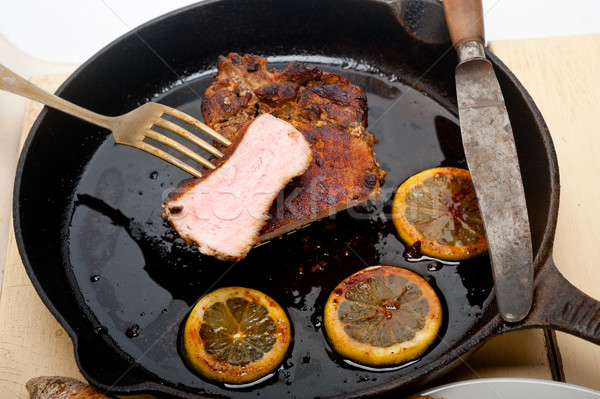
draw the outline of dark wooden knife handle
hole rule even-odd
[[[481,0],[443,0],[443,6],[450,35],[454,48],[456,48],[462,44],[469,41],[476,41],[485,46],[485,42],[483,16],[482,4]]]

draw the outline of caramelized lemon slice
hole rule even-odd
[[[399,187],[394,198],[392,210],[393,220],[401,239],[410,247],[419,240],[421,253],[444,260],[463,260],[487,251],[487,243],[485,238],[483,225],[475,193],[469,172],[463,168],[441,167],[426,170],[411,177]]]
[[[373,366],[386,366],[397,365],[416,358],[420,355],[434,342],[441,325],[442,311],[439,299],[429,284],[420,276],[408,270],[390,266],[374,266],[362,270],[343,280],[331,293],[325,306],[324,315],[324,324],[328,338],[334,349],[345,358],[364,365]]]
[[[186,355],[190,364],[204,376],[216,381],[234,384],[248,383],[257,380],[273,371],[285,357],[291,340],[291,328],[290,323],[283,309],[272,299],[263,293],[252,289],[239,287],[225,287],[212,292],[200,299],[191,312],[185,324],[183,342]]]

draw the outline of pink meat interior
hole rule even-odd
[[[189,190],[165,204],[165,210],[173,226],[186,241],[197,245],[202,253],[215,256],[221,259],[238,259],[244,257],[257,240],[260,230],[267,220],[269,208],[278,194],[292,178],[301,174],[308,168],[312,157],[310,146],[302,134],[287,122],[267,114],[263,114],[255,119],[248,127],[243,137],[227,160],[204,178],[196,181]]]

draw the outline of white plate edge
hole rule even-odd
[[[600,397],[600,392],[592,389],[564,382],[538,379],[518,378],[481,378],[479,379],[469,380],[446,384],[428,389],[418,394],[423,395],[434,395],[451,388],[459,388],[465,386],[475,385],[496,384],[517,384],[544,385],[574,391],[578,391]]]

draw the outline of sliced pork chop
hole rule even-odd
[[[366,131],[367,117],[367,99],[363,90],[343,77],[323,71],[312,65],[290,62],[284,70],[267,69],[267,59],[256,55],[240,55],[234,53],[219,57],[216,81],[206,90],[202,104],[202,113],[207,124],[227,137],[234,140],[240,127],[258,114],[270,113],[291,123],[302,133],[310,144],[313,152],[313,160],[307,171],[289,184],[273,204],[269,212],[270,218],[261,231],[260,241],[264,241],[298,228],[310,222],[372,199],[378,199],[381,193],[381,184],[385,174],[379,167],[372,149],[374,142],[372,135]]]
[[[268,212],[275,198],[291,179],[305,172],[311,163],[312,155],[310,146],[301,133],[290,124],[269,114],[263,114],[242,128],[217,169],[207,173],[201,178],[188,180],[179,185],[169,196],[163,205],[165,215],[173,227],[187,243],[198,246],[201,253],[225,260],[237,260],[243,258],[257,241],[261,230],[269,218]]]

